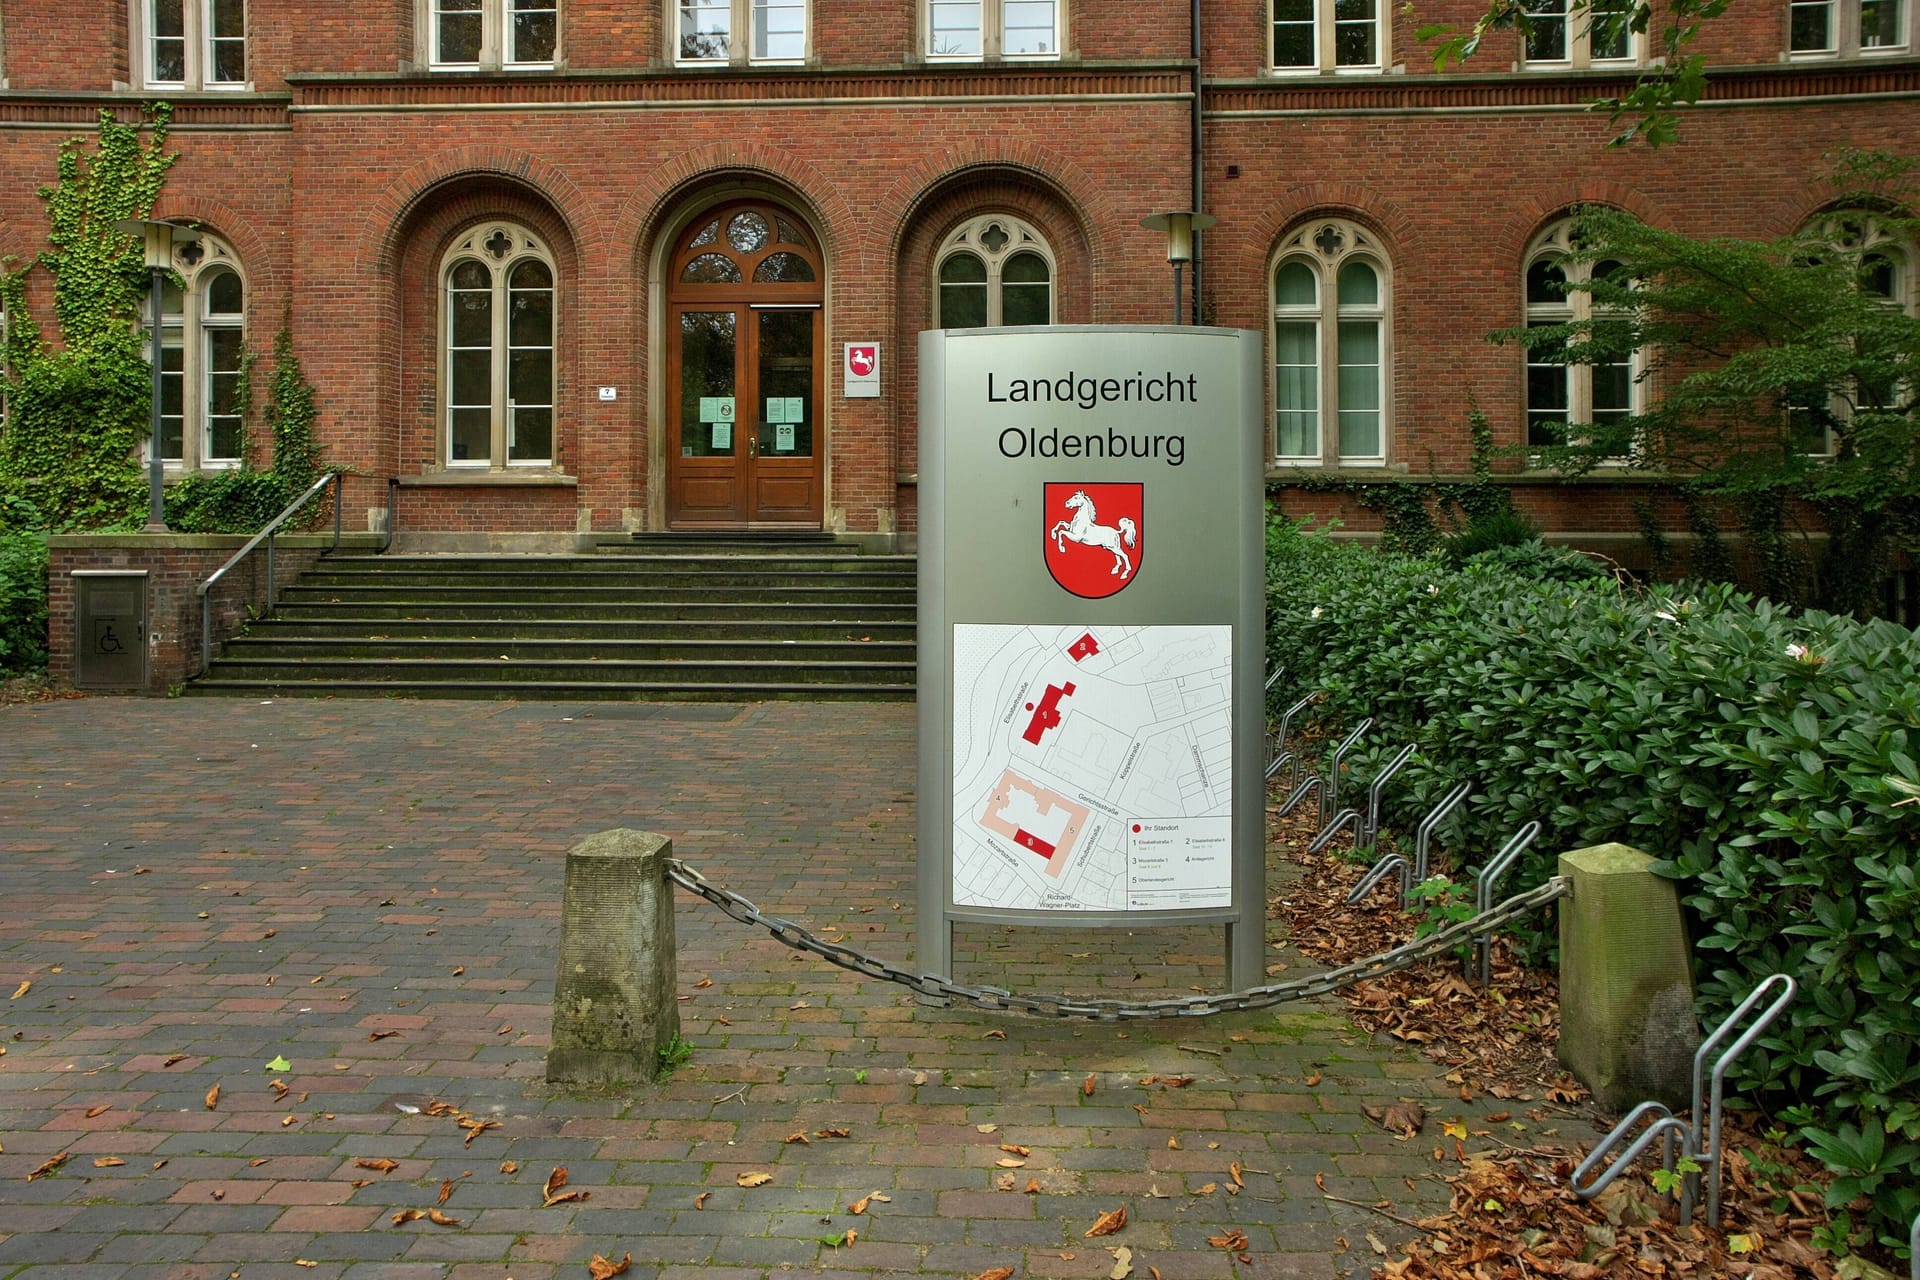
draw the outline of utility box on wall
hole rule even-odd
[[[144,570],[73,570],[76,618],[74,684],[81,688],[105,690],[145,690],[148,670],[147,620],[148,610],[148,573]]]

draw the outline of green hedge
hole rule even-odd
[[[0,675],[14,676],[38,672],[47,666],[48,608],[47,588],[48,556],[46,534],[34,531],[0,531]]]
[[[1777,1024],[1741,1064],[1735,1084],[1799,1129],[1809,1148],[1845,1173],[1833,1202],[1871,1196],[1870,1233],[1902,1252],[1920,1190],[1920,803],[1905,803],[1920,780],[1920,641],[1895,624],[1785,611],[1718,586],[1627,593],[1610,580],[1552,581],[1484,561],[1453,571],[1438,560],[1377,553],[1276,521],[1269,529],[1269,662],[1286,667],[1285,694],[1320,689],[1329,727],[1375,718],[1353,776],[1361,785],[1387,754],[1413,740],[1422,753],[1393,786],[1389,824],[1403,832],[1457,780],[1477,788],[1446,845],[1458,865],[1477,866],[1521,823],[1537,817],[1544,831],[1504,887],[1515,892],[1551,876],[1559,851],[1617,839],[1653,853],[1679,885],[1694,922],[1700,1017],[1711,1026],[1769,972],[1791,973],[1802,987],[1788,1025]],[[1855,1227],[1838,1214],[1836,1245]]]

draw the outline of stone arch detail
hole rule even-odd
[[[369,203],[365,220],[368,233],[359,238],[359,259],[355,264],[356,275],[391,273],[404,250],[408,231],[420,209],[438,188],[462,179],[498,179],[525,188],[530,195],[551,207],[563,224],[580,260],[590,260],[605,238],[584,194],[563,172],[529,153],[498,145],[475,145],[441,153],[415,165]]]
[[[992,137],[970,148],[951,148],[937,156],[923,158],[908,166],[880,199],[878,215],[889,223],[887,261],[896,261],[920,210],[956,182],[1004,174],[1021,178],[1048,192],[1077,219],[1095,278],[1106,266],[1106,242],[1098,229],[1123,216],[1091,176],[1068,157],[1023,140]]]
[[[720,142],[684,152],[653,170],[649,181],[635,191],[614,219],[613,238],[636,262],[643,261],[665,225],[685,209],[688,201],[701,185],[725,178],[757,179],[777,189],[774,197],[788,202],[812,224],[830,275],[844,276],[857,252],[847,241],[847,229],[852,226],[853,212],[822,171],[778,148],[756,143]]]
[[[1304,222],[1322,218],[1344,219],[1359,224],[1379,237],[1396,271],[1408,269],[1424,252],[1417,224],[1406,210],[1357,184],[1328,182],[1303,185],[1287,191],[1278,203],[1255,219],[1248,229],[1248,242],[1262,246],[1263,261],[1269,263],[1284,236]]]
[[[243,217],[222,201],[188,193],[177,197],[164,193],[152,216],[158,220],[186,223],[201,227],[227,241],[238,254],[245,273],[249,301],[256,297],[283,298],[287,280],[281,264],[275,261],[265,241]]]
[[[1615,181],[1591,178],[1556,185],[1519,201],[1501,226],[1489,239],[1504,261],[1517,263],[1529,245],[1542,229],[1577,206],[1599,204],[1620,209],[1653,226],[1664,225],[1658,209],[1640,192]]]

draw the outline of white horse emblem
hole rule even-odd
[[[1114,554],[1115,562],[1110,572],[1124,580],[1134,572],[1133,563],[1121,546],[1134,547],[1138,541],[1137,527],[1132,519],[1122,516],[1115,527],[1098,524],[1094,503],[1084,490],[1076,490],[1063,504],[1072,514],[1071,519],[1058,521],[1049,532],[1057,550],[1063,552],[1067,541],[1104,549]]]

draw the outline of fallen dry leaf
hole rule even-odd
[[[559,1166],[552,1169],[542,1188],[542,1198],[551,1198],[554,1194],[567,1185],[569,1178],[568,1170],[563,1166]]]
[[[220,1084],[215,1084],[205,1093],[204,1104],[206,1110],[213,1110],[217,1108],[221,1088]]]
[[[1042,1194],[1042,1188],[1037,1178],[1030,1178],[1023,1190],[1023,1194]]]
[[[1213,1194],[1218,1188],[1218,1184],[1213,1182],[1208,1182],[1199,1187],[1195,1194],[1204,1196]]]
[[[1132,1273],[1132,1250],[1125,1246],[1120,1246],[1111,1250],[1114,1261],[1114,1265],[1108,1274],[1110,1280],[1125,1280]]]
[[[845,1128],[830,1128],[816,1130],[813,1136],[821,1138],[837,1138],[844,1139],[850,1137],[850,1130]]]
[[[989,1123],[975,1125],[977,1132],[984,1134],[991,1134],[997,1131],[999,1127],[997,1124]]]
[[[1024,1157],[1030,1155],[1030,1149],[1024,1146],[1012,1144],[1001,1144],[999,1149],[1010,1154]]]
[[[442,1205],[446,1203],[450,1196],[455,1182],[451,1179],[443,1179],[439,1191],[436,1203]]]
[[[181,1053],[177,1053],[168,1056],[163,1063],[163,1068],[169,1068],[186,1059],[189,1055]]]
[[[463,1119],[458,1122],[461,1128],[467,1130],[467,1136],[463,1145],[470,1146],[473,1140],[482,1133],[492,1128],[500,1127],[500,1122],[489,1120],[475,1120]]]
[[[85,1113],[85,1118],[95,1118],[111,1110],[111,1105],[99,1105],[87,1109]]]
[[[1152,1280],[1162,1280],[1162,1276],[1157,1267],[1150,1265],[1148,1269]],[[1241,1037],[1232,1037],[1237,1040],[1244,1039]]]
[[[400,1167],[398,1162],[388,1158],[377,1158],[373,1159],[361,1158],[355,1161],[357,1167],[368,1169],[384,1173],[391,1172]]]
[[[709,1199],[712,1193],[709,1191],[699,1193],[695,1198],[693,1207],[697,1210],[704,1210],[704,1205],[707,1199]]]
[[[1233,1251],[1244,1250],[1249,1247],[1249,1242],[1243,1230],[1234,1229],[1224,1235],[1208,1237],[1208,1244],[1216,1248]]]
[[[437,1208],[426,1211],[428,1220],[438,1225],[447,1226],[461,1226],[460,1220],[444,1214]]]
[[[1088,1075],[1083,1082],[1082,1090],[1083,1096],[1092,1096],[1095,1091],[1096,1085],[1096,1078],[1092,1075]]]
[[[617,1264],[598,1254],[593,1255],[588,1264],[590,1280],[609,1280],[628,1271],[632,1262],[630,1251],[624,1255],[622,1260]]]
[[[400,1035],[400,1032],[396,1030],[382,1030],[370,1032],[367,1038],[369,1042],[375,1042]]]
[[[1179,1140],[1176,1136],[1170,1136],[1167,1140],[1167,1148],[1170,1150],[1178,1150],[1182,1149]]]
[[[397,1226],[426,1217],[425,1211],[415,1208],[406,1208],[392,1214],[392,1224]]]
[[[869,1206],[871,1197],[863,1197],[848,1205],[848,1212],[855,1215],[865,1214]]]
[[[1315,1070],[1307,1077],[1304,1082],[1307,1087],[1315,1087],[1322,1082],[1323,1077],[1321,1071]]]
[[[1001,1157],[996,1162],[997,1167],[1010,1169],[1024,1167],[1026,1160],[1013,1157]]]
[[[736,1179],[736,1184],[744,1188],[753,1188],[765,1185],[773,1181],[773,1175],[762,1171],[750,1171],[739,1174]]]
[[[25,995],[31,988],[32,984],[31,980],[22,980],[12,994],[11,999],[17,999]]]
[[[503,1160],[499,1166],[499,1172],[509,1175],[516,1174],[519,1169],[517,1162],[509,1159],[510,1160]]]
[[[1014,1274],[1014,1267],[1001,1267],[988,1270],[972,1278],[972,1280],[1009,1280]]]
[[[591,1193],[587,1190],[570,1188],[544,1198],[542,1207],[551,1207],[558,1204],[570,1202],[583,1202],[590,1198]]]
[[[1242,1175],[1242,1165],[1236,1161],[1229,1164],[1229,1176],[1235,1187],[1244,1188],[1245,1184]]]
[[[30,1182],[39,1178],[50,1174],[69,1159],[68,1153],[60,1153],[48,1159],[29,1173],[26,1180]]]
[[[262,1166],[270,1161],[271,1157],[260,1157],[249,1160],[248,1167],[255,1168]]]
[[[1005,1030],[995,1029],[987,1032],[981,1037],[984,1039],[995,1039],[1004,1040],[1007,1038]]]
[[[800,1144],[811,1145],[811,1141],[807,1136],[803,1130],[789,1135],[783,1140],[787,1144]]]
[[[312,1269],[318,1266],[318,1262],[305,1259],[297,1258],[293,1260],[293,1265],[304,1268]]]
[[[94,1167],[99,1168],[119,1167],[124,1165],[125,1161],[117,1157],[105,1156],[95,1158],[92,1163]]]
[[[1128,1221],[1127,1208],[1123,1205],[1101,1215],[1091,1228],[1083,1233],[1083,1239],[1113,1234],[1126,1226]]]

